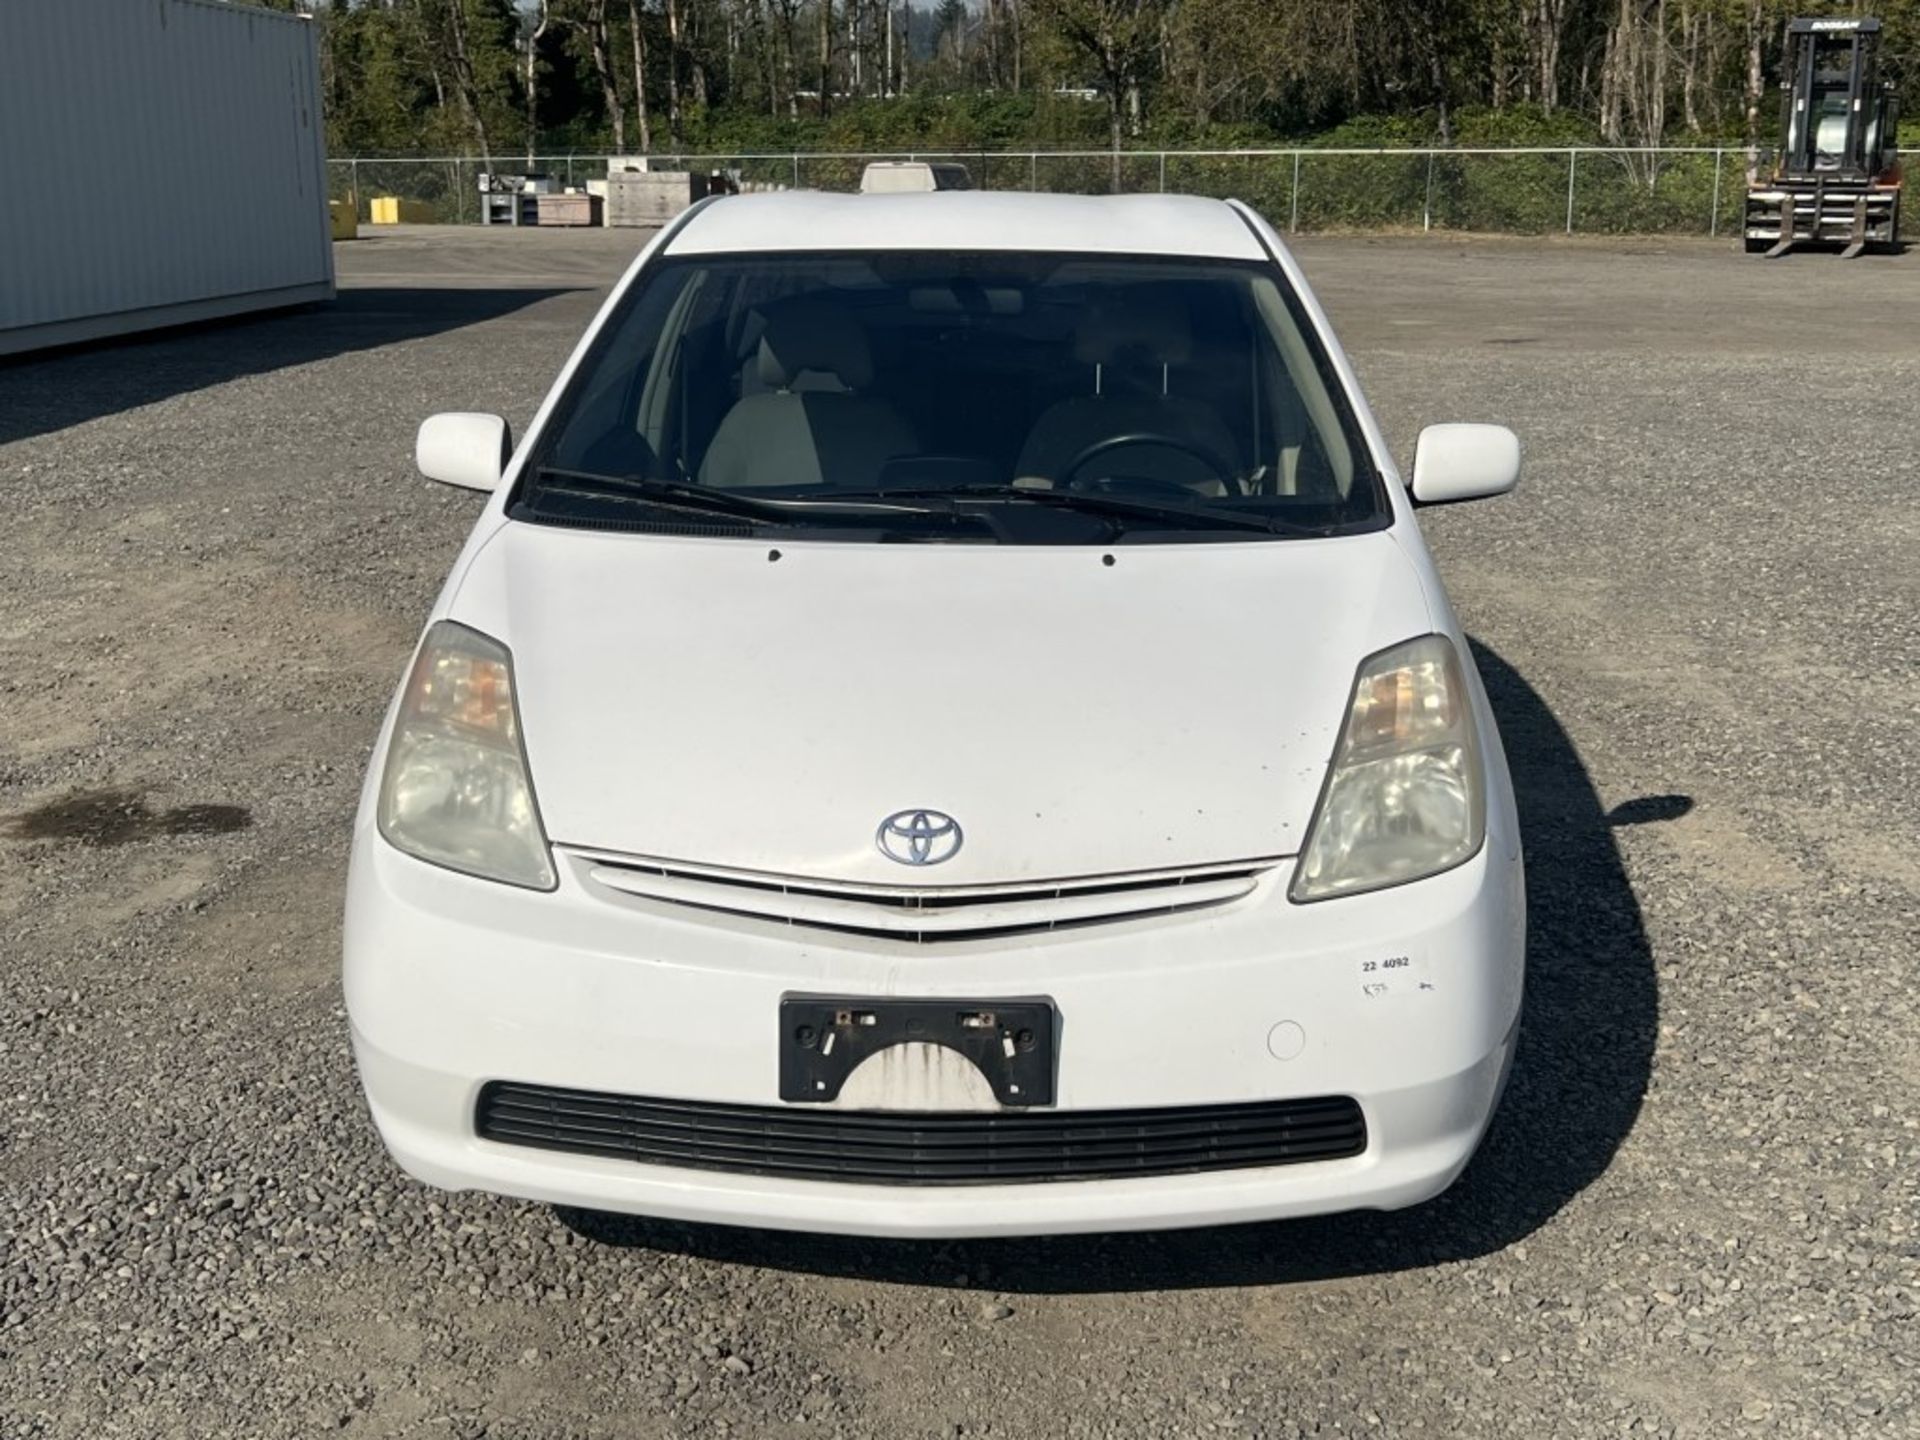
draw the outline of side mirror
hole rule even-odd
[[[418,429],[415,457],[418,470],[427,478],[454,486],[486,492],[496,489],[514,449],[509,425],[499,415],[450,411],[429,417]]]
[[[1411,493],[1417,505],[1441,504],[1494,496],[1512,491],[1520,477],[1521,447],[1517,436],[1505,426],[1455,423],[1429,426],[1420,433],[1412,470]]]

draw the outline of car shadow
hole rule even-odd
[[[139,335],[0,358],[0,445],[55,431],[235,379],[437,334],[495,319],[577,287],[455,288],[361,286],[342,290],[332,302],[159,330]]]
[[[1692,808],[1688,796],[1653,796],[1605,812],[1574,745],[1539,694],[1501,657],[1477,643],[1473,649],[1501,729],[1518,796],[1527,861],[1529,920],[1526,991],[1519,1048],[1506,1097],[1480,1150],[1461,1179],[1441,1197],[1414,1209],[1161,1233],[948,1242],[880,1241],[664,1222],[561,1209],[558,1218],[581,1236],[610,1245],[650,1247],[720,1261],[800,1272],[924,1285],[988,1287],[1004,1292],[1083,1293],[1276,1284],[1397,1271],[1483,1256],[1526,1238],[1602,1174],[1635,1122],[1649,1080],[1659,1002],[1649,941],[1612,833],[1613,827],[1674,818]]]

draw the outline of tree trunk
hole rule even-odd
[[[726,89],[729,96],[737,96],[737,68],[740,46],[740,29],[733,4],[723,6],[725,29],[725,50],[726,60],[725,73]]]
[[[539,43],[545,36],[551,23],[550,0],[538,0],[538,22],[528,38],[524,68],[524,85],[527,170],[531,173],[536,163],[538,91],[537,55]]]
[[[1449,106],[1449,88],[1445,57],[1442,50],[1442,41],[1435,18],[1433,5],[1420,8],[1422,39],[1426,53],[1428,82],[1434,96],[1438,114],[1439,144],[1450,147],[1452,140]]]
[[[1559,76],[1566,21],[1566,0],[1532,0],[1527,12],[1529,47],[1532,53],[1536,97],[1544,111],[1552,112],[1559,105]]]
[[[901,8],[902,24],[901,23],[897,93],[903,95],[908,93],[911,81],[911,64],[912,60],[911,41],[913,11],[910,5],[903,3]]]
[[[833,13],[832,0],[818,0],[819,40],[819,115],[824,118],[830,113],[832,80],[832,37]]]
[[[611,45],[607,20],[607,0],[591,0],[586,17],[591,62],[602,90],[603,99],[612,129],[614,152],[626,154],[626,112],[620,94],[611,56]]]
[[[1747,59],[1744,106],[1746,136],[1750,151],[1758,145],[1760,137],[1760,110],[1765,91],[1764,52],[1766,33],[1766,17],[1764,0],[1749,0],[1747,11]]]
[[[454,61],[456,88],[462,109],[479,145],[485,170],[489,172],[493,169],[490,140],[481,104],[467,36],[466,15],[463,0],[452,0],[446,12]]]
[[[795,76],[797,37],[796,33],[797,9],[796,0],[779,0],[782,6],[781,67],[789,120],[798,120],[798,100]]]
[[[682,142],[683,130],[680,79],[682,36],[680,0],[663,0],[668,31],[667,77],[670,133],[674,144],[677,148]]]
[[[867,67],[862,24],[863,12],[858,0],[849,0],[843,11],[848,69],[849,93],[857,97],[866,94]]]
[[[1601,122],[1604,136],[1613,144],[1653,147],[1663,144],[1666,121],[1670,46],[1667,31],[1667,0],[1621,0],[1609,34],[1601,95]],[[1628,173],[1651,190],[1660,172],[1660,156],[1650,154],[1625,156],[1623,163]]]
[[[646,44],[639,0],[626,0],[631,33],[632,64],[636,94],[635,112],[638,144],[641,154],[651,154],[652,138],[645,77],[646,59]]]
[[[987,86],[991,89],[1000,87],[1000,50],[999,46],[1000,18],[999,0],[985,0],[982,22],[982,34]]]
[[[1622,144],[1623,134],[1625,52],[1632,23],[1632,0],[1619,0],[1616,16],[1608,29],[1602,66],[1599,106],[1599,120],[1602,137],[1612,144]]]
[[[779,112],[779,99],[778,38],[774,32],[771,10],[766,8],[768,0],[750,0],[755,31],[758,38],[758,51],[765,83],[769,115],[777,119]]]
[[[1022,86],[1023,24],[1018,0],[1009,0],[1011,22],[1012,62],[1011,88],[1013,93],[1020,94]]]
[[[1707,78],[1704,90],[1706,102],[1707,123],[1716,137],[1724,133],[1725,110],[1721,86],[1714,81],[1726,72],[1726,27],[1720,24],[1711,8],[1703,18],[1703,41],[1704,57],[1701,69]]]
[[[1651,52],[1641,90],[1644,100],[1639,127],[1641,143],[1656,147],[1664,143],[1667,113],[1668,77],[1671,48],[1667,42],[1667,0],[1655,0],[1651,14],[1652,25],[1646,25],[1644,15],[1637,39],[1643,53]],[[1649,190],[1654,187],[1660,167],[1660,156],[1651,155],[1647,157],[1646,179]]]
[[[1697,78],[1699,55],[1699,33],[1700,17],[1694,14],[1689,0],[1681,0],[1680,19],[1682,43],[1683,76],[1682,80],[1683,122],[1688,132],[1697,136],[1700,129],[1696,100]]]

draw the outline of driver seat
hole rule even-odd
[[[1232,464],[1238,459],[1233,435],[1210,403],[1170,392],[1171,367],[1189,363],[1194,349],[1191,320],[1186,306],[1177,296],[1133,289],[1095,304],[1083,318],[1075,335],[1074,360],[1092,368],[1091,392],[1062,400],[1043,412],[1030,431],[1016,464],[1016,480],[1052,486],[1069,480],[1066,469],[1085,449],[1107,439],[1142,432],[1183,440]],[[1197,495],[1216,497],[1232,493],[1227,484],[1194,456],[1167,447],[1144,444],[1137,449],[1153,453],[1152,475],[1186,486]]]

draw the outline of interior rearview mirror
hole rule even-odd
[[[425,477],[445,484],[486,492],[496,489],[513,451],[511,429],[502,417],[489,413],[449,412],[433,415],[420,425],[416,442],[416,466]]]
[[[1510,429],[1498,425],[1453,423],[1428,426],[1419,436],[1412,470],[1411,493],[1416,503],[1424,505],[1449,503],[1503,494],[1512,490],[1519,479],[1522,455],[1520,441]]]

